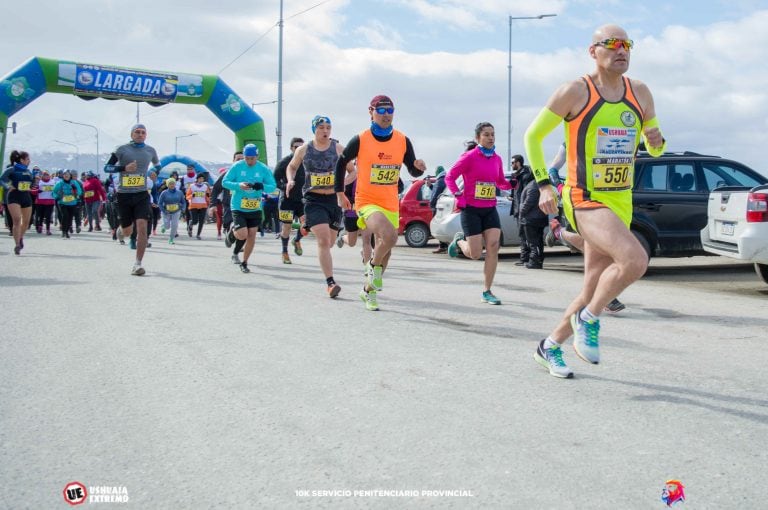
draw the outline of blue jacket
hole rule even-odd
[[[258,161],[252,166],[248,166],[245,160],[241,160],[232,165],[223,178],[222,185],[226,188],[232,191],[231,204],[231,210],[245,212],[253,212],[262,210],[261,203],[263,194],[267,194],[273,192],[277,187],[273,174],[267,166]],[[251,189],[245,190],[240,189],[240,183],[258,183],[263,183],[263,189],[259,190],[255,190]]]
[[[182,213],[186,208],[186,200],[184,195],[178,188],[172,189],[174,190],[168,189],[164,190],[160,195],[158,201],[158,205],[162,212],[169,213],[181,211]],[[167,211],[167,205],[179,204],[179,208],[175,211]]]
[[[77,206],[77,199],[79,191],[79,187],[74,179],[70,179],[68,182],[62,179],[55,184],[53,191],[54,198],[59,205],[66,206]]]

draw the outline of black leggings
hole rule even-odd
[[[62,228],[62,236],[68,236],[73,220],[75,213],[76,206],[66,206],[62,205],[59,207],[60,215],[60,221]]]
[[[41,228],[44,224],[46,227],[46,229],[50,230],[50,226],[52,221],[52,217],[54,208],[54,204],[50,204],[46,205],[42,204],[37,204],[35,209],[36,213],[35,220],[36,227]]]
[[[199,209],[190,209],[191,217],[191,222],[189,225],[189,231],[191,232],[193,226],[197,223],[198,225],[197,233],[198,237],[201,233],[205,222],[207,209]]]

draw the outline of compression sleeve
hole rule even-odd
[[[335,170],[335,178],[334,191],[337,193],[344,191],[344,183],[347,164],[357,158],[360,146],[360,140],[359,135],[355,135],[345,147],[341,155],[338,159]]]
[[[104,171],[107,173],[113,173],[120,172],[124,171],[124,166],[115,165],[118,161],[117,155],[113,152],[109,159],[104,167]]]
[[[652,118],[643,124],[643,137],[646,149],[649,154],[653,157],[658,157],[664,153],[666,149],[666,141],[662,134],[662,145],[659,147],[654,147],[650,146],[647,139],[645,135],[645,128],[658,128],[661,135],[661,132],[657,116]]]
[[[527,129],[524,138],[525,147],[529,162],[536,182],[541,185],[550,183],[543,148],[543,141],[546,136],[558,126],[563,119],[549,109],[545,107],[540,112]]]

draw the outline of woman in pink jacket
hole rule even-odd
[[[448,248],[449,256],[456,257],[460,252],[475,260],[481,257],[484,243],[486,250],[484,269],[484,291],[482,295],[482,302],[498,306],[502,302],[490,292],[497,266],[501,226],[496,204],[497,189],[508,190],[512,187],[504,176],[502,158],[495,153],[495,129],[489,122],[480,122],[475,129],[475,136],[478,146],[462,154],[459,159],[448,172],[445,179],[446,187],[456,198],[458,208],[462,210],[461,215],[462,232],[457,233]],[[459,189],[456,182],[460,175],[463,179],[463,189]]]

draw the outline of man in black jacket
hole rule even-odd
[[[438,166],[436,170],[436,178],[434,183],[432,186],[432,192],[429,205],[432,212],[433,218],[436,213],[436,207],[439,197],[444,191],[446,186],[445,181],[445,171],[443,166]],[[440,241],[438,248],[432,252],[436,254],[445,253],[447,252],[448,244]]]
[[[302,198],[302,190],[305,178],[303,164],[299,166],[294,179],[295,183],[290,194],[286,194],[287,174],[287,168],[293,157],[295,151],[305,143],[302,138],[294,137],[290,143],[290,153],[277,164],[273,173],[278,188],[281,192],[281,198],[279,206],[278,216],[281,226],[280,236],[282,247],[282,260],[284,264],[292,264],[288,252],[288,244],[294,219],[298,219],[303,226],[304,220],[304,206]],[[300,256],[304,253],[300,243],[302,236],[300,228],[292,242],[296,256]]]
[[[524,164],[523,156],[518,154],[512,157],[512,173],[511,183],[513,187],[513,192],[511,196],[512,202],[510,209],[510,215],[514,216],[518,221],[518,229],[520,240],[520,260],[514,264],[520,266],[524,265],[529,262],[530,250],[525,238],[525,233],[519,212],[521,204],[521,196],[525,187],[533,178],[531,170],[529,166]]]

